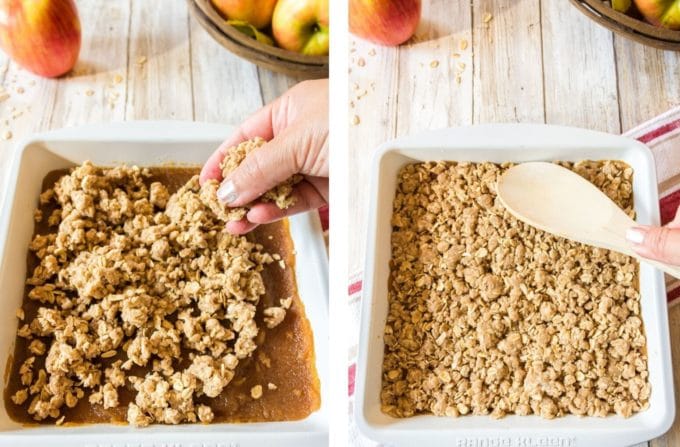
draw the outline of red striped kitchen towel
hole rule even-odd
[[[647,145],[654,154],[659,184],[660,206],[662,225],[673,219],[676,211],[680,205],[680,106],[625,133],[624,136],[636,139]],[[348,389],[350,416],[349,433],[349,443],[354,446],[373,447],[380,445],[360,435],[353,417],[355,380],[359,334],[362,282],[362,276],[360,272],[350,278],[348,291],[350,323],[348,334],[349,357],[348,380]],[[680,281],[666,275],[667,297],[669,305],[680,303]]]
[[[680,204],[680,106],[667,112],[625,133],[624,136],[636,139],[647,145],[654,155],[659,185],[661,223],[665,224],[672,220]],[[680,281],[666,275],[667,298],[669,305],[674,305],[680,302]]]

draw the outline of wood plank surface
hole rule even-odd
[[[191,50],[191,70],[193,82],[193,99],[194,117],[197,121],[231,123],[237,124],[263,105],[258,78],[258,72],[256,66],[226,51],[192,18],[190,22]]]
[[[171,119],[192,120],[194,116],[192,94],[191,47],[189,41],[189,20],[186,2],[180,1],[164,2],[163,7],[159,7],[158,2],[134,1],[132,5],[128,51],[128,90],[125,119]]]
[[[615,41],[615,47],[617,59],[618,85],[622,130],[626,131],[680,104],[680,52],[662,51],[616,36]]]
[[[474,94],[473,99],[474,115],[473,122],[477,124],[503,122],[529,122],[540,123],[545,121],[541,43],[541,2],[537,0],[485,0],[473,2],[472,50],[474,54]]]
[[[397,87],[397,135],[411,134],[420,131],[458,125],[472,125],[472,67],[471,38],[472,12],[468,2],[452,2],[445,0],[434,0],[423,4],[423,16],[428,19],[422,21],[414,37],[410,42],[399,49],[399,75]]]
[[[79,60],[74,70],[64,79],[56,82],[56,96],[48,128],[54,128],[123,120],[125,116],[126,83],[128,59],[127,53],[130,21],[130,4],[126,2],[107,2],[103,4],[97,0],[79,1],[79,15],[81,20],[83,37]]]
[[[603,27],[593,26],[592,22],[569,3],[569,2],[541,2],[543,47],[543,74],[545,90],[546,123],[581,127],[613,133],[620,133],[619,109],[617,97],[617,77],[612,33]]]

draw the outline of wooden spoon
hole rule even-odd
[[[602,192],[585,179],[573,172],[554,163],[540,162],[529,162],[517,165],[507,170],[500,178],[497,185],[498,196],[501,202],[512,215],[523,222],[550,233],[585,244],[615,251],[638,259],[680,279],[680,267],[674,266],[642,257],[633,251],[625,237],[626,230],[637,225],[630,217]]]

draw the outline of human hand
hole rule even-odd
[[[203,167],[200,176],[200,184],[212,178],[222,182],[217,192],[220,201],[231,207],[243,206],[252,202],[268,190],[296,174],[302,174],[305,179],[294,187],[293,195],[296,199],[295,204],[286,209],[280,209],[273,203],[255,202],[242,221],[227,223],[226,229],[233,234],[245,234],[261,224],[278,220],[289,215],[321,207],[328,202],[328,80],[316,80],[299,83],[281,96],[252,115],[213,153]],[[219,165],[228,149],[244,141],[260,136],[267,141],[265,145],[248,155],[238,168],[229,175],[227,179],[223,179]]]
[[[680,266],[680,208],[677,209],[674,219],[664,227],[641,226],[632,228],[627,231],[626,237],[631,244],[634,251],[644,257],[663,262],[668,264]]]

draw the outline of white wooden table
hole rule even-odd
[[[299,80],[261,69],[233,55],[219,45],[189,16],[186,3],[182,0],[164,1],[161,8],[155,1],[139,0],[125,1],[77,0],[83,33],[79,61],[72,73],[63,78],[54,80],[39,78],[22,69],[0,52],[0,81],[10,97],[0,103],[0,185],[4,184],[12,149],[17,141],[33,133],[56,128],[115,121],[154,119],[190,120],[238,124],[250,114],[285,91]],[[0,206],[4,199],[0,190]]]
[[[373,149],[385,140],[424,130],[452,126],[496,122],[534,122],[578,126],[618,134],[680,104],[680,53],[658,51],[616,36],[585,18],[566,0],[475,0],[469,1],[423,0],[423,18],[414,40],[398,48],[382,48],[354,38],[350,40],[350,131],[349,226],[351,230],[348,268],[354,273],[362,268],[365,240],[367,208],[366,192]],[[671,310],[671,333],[676,367],[675,384],[677,402],[680,389],[680,305]],[[652,447],[680,446],[680,417],[665,436],[650,443]]]

